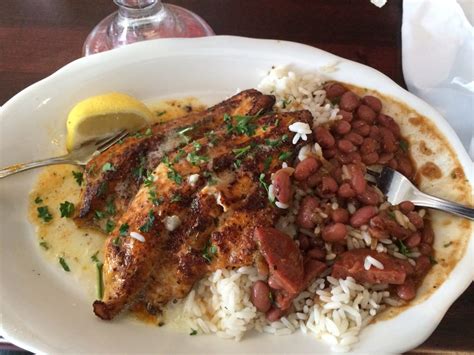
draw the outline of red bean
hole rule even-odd
[[[375,207],[371,206],[364,206],[356,211],[352,216],[350,220],[351,225],[356,228],[368,223],[372,217],[374,217],[377,213]]]
[[[325,260],[326,252],[324,248],[313,248],[307,252],[307,256],[314,259],[318,260],[323,261]]]
[[[337,255],[339,255],[345,252],[346,250],[345,246],[342,244],[336,244],[336,243],[332,245],[332,252]]]
[[[329,149],[325,149],[323,150],[323,154],[324,158],[329,160],[330,159],[336,156],[337,152],[337,149],[335,148],[331,148]]]
[[[275,196],[281,203],[287,204],[291,201],[292,197],[292,191],[290,177],[287,172],[283,170],[280,170],[275,173],[273,180],[273,184]]]
[[[357,196],[357,199],[365,205],[372,205],[376,206],[377,205],[381,202],[379,194],[375,191],[375,189],[370,186],[367,186],[366,191],[363,193]]]
[[[338,115],[341,115],[343,120],[350,122],[352,121],[353,117],[353,116],[352,112],[350,112],[343,110],[339,110],[338,113]]]
[[[414,169],[412,164],[409,158],[405,156],[402,156],[398,158],[398,171],[407,177],[410,178],[414,175]]]
[[[379,155],[377,152],[373,152],[367,154],[362,157],[362,161],[367,165],[372,165],[377,163],[379,159]]]
[[[301,181],[305,180],[312,175],[318,170],[320,166],[320,162],[316,159],[312,157],[309,157],[298,163],[295,169],[294,176],[295,180]]]
[[[384,127],[380,127],[380,131],[382,139],[382,147],[385,152],[394,153],[398,148],[398,142],[397,142],[395,137],[392,132],[388,129]]]
[[[359,98],[357,95],[350,91],[346,91],[341,97],[339,104],[340,108],[346,111],[352,112],[360,105]]]
[[[334,222],[339,223],[348,223],[349,221],[349,212],[345,209],[341,208],[337,208],[331,212],[331,217]]]
[[[320,174],[312,174],[306,181],[306,185],[307,183],[308,187],[313,188],[317,186],[321,181],[321,179],[322,179]]]
[[[353,131],[358,134],[364,137],[370,136],[369,135],[372,127],[366,124],[362,121],[355,121],[357,122],[361,122],[364,124],[360,124],[357,128],[353,128]]]
[[[341,223],[334,223],[336,224],[329,225],[324,227],[322,231],[322,237],[325,241],[330,242],[337,242],[344,241],[345,238],[347,234],[347,226]]]
[[[355,152],[349,153],[350,158],[352,163],[359,164],[362,162],[362,159],[360,154],[356,151]]]
[[[417,212],[412,211],[407,214],[407,216],[411,223],[418,229],[422,229],[424,226],[424,222],[422,218]]]
[[[338,161],[343,164],[345,165],[348,164],[353,163],[353,157],[350,155],[353,153],[345,153],[339,152],[337,156]]]
[[[339,120],[335,126],[335,130],[338,134],[343,135],[348,133],[351,129],[351,124],[348,122],[344,120]]]
[[[431,245],[425,243],[421,243],[418,247],[419,250],[421,254],[426,255],[431,255],[433,249],[432,249]]]
[[[416,294],[416,291],[414,283],[409,279],[407,280],[406,280],[404,284],[396,286],[396,292],[399,298],[400,298],[406,301],[409,301],[415,298]]]
[[[364,139],[362,145],[361,144],[360,150],[362,154],[368,154],[376,151],[379,145],[377,141],[375,139],[368,137]]]
[[[346,139],[340,139],[337,144],[340,151],[345,153],[349,153],[354,151],[357,149],[352,142]]]
[[[413,211],[415,207],[413,203],[409,201],[404,201],[399,204],[400,211],[406,214],[409,212]]]
[[[315,138],[322,148],[330,148],[334,146],[335,144],[335,140],[333,136],[328,129],[327,129],[323,127],[319,126],[315,129],[314,134]]]
[[[398,163],[396,159],[391,159],[388,163],[387,165],[391,168],[395,170],[397,170],[398,166]]]
[[[383,126],[387,128],[393,133],[396,138],[400,138],[401,134],[400,133],[400,129],[398,125],[392,117],[385,115],[380,113],[377,117],[377,121]]]
[[[417,258],[415,268],[415,275],[420,278],[426,275],[426,274],[431,268],[431,262],[428,256],[424,255],[422,255]]]
[[[266,312],[266,317],[268,321],[273,322],[277,321],[282,317],[284,313],[281,309],[277,308],[273,308]]]
[[[339,187],[338,192],[338,196],[342,198],[352,198],[356,196],[356,193],[352,188],[349,183],[344,183]]]
[[[379,127],[375,126],[371,126],[369,136],[377,141],[380,141],[381,139]]]
[[[345,139],[349,140],[350,141],[355,145],[359,146],[363,143],[364,139],[362,136],[354,132],[349,132],[351,133],[346,134]]]
[[[299,241],[299,245],[300,249],[305,250],[309,249],[310,243],[308,236],[304,235],[305,234],[300,234],[298,238]]]
[[[334,193],[338,191],[338,185],[336,181],[333,177],[329,176],[324,176],[322,177],[321,188],[321,192],[324,194],[330,194]]]
[[[353,164],[348,164],[347,167],[351,176],[350,181],[352,187],[357,194],[361,194],[365,191],[367,183],[364,177],[364,174],[361,167],[357,165]]]
[[[413,248],[417,247],[420,244],[421,240],[421,236],[419,232],[415,233],[408,238],[405,243],[409,248]]]
[[[360,119],[370,124],[371,124],[375,121],[376,115],[375,111],[370,107],[366,105],[360,105],[358,109],[357,110],[357,114]]]
[[[377,113],[379,113],[380,112],[382,108],[382,104],[380,100],[377,98],[373,96],[369,95],[362,97],[362,102],[366,105],[370,107],[371,109]]]
[[[271,276],[270,276],[268,280],[268,285],[269,285],[271,289],[277,290],[282,289],[282,287],[281,285],[275,277]]]
[[[434,240],[434,233],[430,223],[426,223],[422,232],[422,237],[423,243],[430,245],[432,245]]]
[[[347,90],[344,86],[338,83],[329,83],[329,84],[325,86],[326,93],[326,97],[330,100],[332,100],[339,97],[343,95]]]
[[[260,280],[254,283],[252,290],[251,296],[251,300],[252,304],[256,307],[258,311],[262,312],[266,312],[270,310],[271,306],[270,291],[268,284]]]
[[[342,169],[341,167],[337,167],[330,171],[331,176],[339,183],[342,183]]]
[[[379,158],[378,163],[383,165],[388,163],[393,157],[394,155],[391,153],[382,153]]]
[[[312,196],[306,196],[302,201],[301,205],[298,212],[297,219],[297,223],[300,227],[310,229],[314,228],[316,224],[315,217],[316,212],[315,211],[319,206],[319,202],[317,198]]]

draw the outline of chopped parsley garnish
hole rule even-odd
[[[398,240],[394,243],[398,246],[399,250],[400,253],[405,256],[408,256],[409,252],[410,254],[410,249],[402,242],[404,241]]]
[[[272,161],[272,157],[270,156],[266,158],[264,162],[264,171],[267,171],[268,170],[270,166]]]
[[[209,161],[209,158],[205,156],[199,155],[195,152],[192,152],[188,154],[187,159],[192,165],[197,165]]]
[[[228,114],[224,114],[224,121],[226,124],[227,133],[232,134],[252,136],[255,134],[256,126],[252,121],[259,115],[251,116],[244,116],[238,115],[233,117]],[[233,123],[233,118],[236,123],[234,127]]]
[[[194,126],[189,126],[177,132],[178,135],[182,138],[185,143],[187,143],[191,140],[190,139],[186,134],[194,129]]]
[[[96,219],[101,219],[105,218],[106,214],[103,212],[99,210],[95,210],[94,213]]]
[[[147,128],[147,129],[144,134],[146,136],[151,136],[152,135],[152,131],[151,128]]]
[[[115,171],[115,167],[109,162],[106,162],[102,167],[102,171],[105,172],[111,171]]]
[[[265,181],[265,174],[263,173],[261,173],[259,177],[259,181],[260,183],[267,192],[269,191],[269,187],[267,186],[269,186]]]
[[[39,218],[40,218],[46,223],[51,221],[53,217],[52,216],[49,211],[47,206],[37,207],[38,217]]]
[[[125,223],[121,225],[119,229],[119,235],[122,236],[127,236],[129,228],[129,225],[126,223]]]
[[[209,143],[213,146],[217,143],[218,139],[217,135],[215,134],[214,130],[209,131],[211,132],[206,132],[205,135],[209,141]]]
[[[209,171],[205,171],[201,174],[207,179],[208,186],[209,185],[211,186],[216,184],[217,182],[217,180],[213,174]]]
[[[75,208],[74,204],[68,201],[64,201],[66,202],[60,203],[59,211],[60,209],[61,218],[67,218],[71,217],[74,212]]]
[[[172,165],[169,161],[168,157],[164,157],[162,161],[168,168],[168,170],[167,177],[171,180],[172,180],[177,184],[179,185],[182,184],[183,180],[182,176],[174,169]]]
[[[44,241],[40,242],[39,244],[43,249],[48,250],[49,250],[50,247],[48,243]]]
[[[268,129],[268,125],[266,124],[265,123],[262,127],[262,129],[264,132]]]
[[[430,255],[430,257],[429,257],[431,265],[435,265],[438,264],[438,263],[434,257]]]
[[[39,196],[37,196],[34,201],[36,204],[39,204],[43,202],[42,198]]]
[[[63,257],[59,257],[59,262],[62,267],[66,272],[70,272],[70,269],[68,265]]]
[[[115,226],[115,222],[109,219],[110,220],[107,220],[105,227],[105,232],[108,234],[112,232],[114,230]]]
[[[396,219],[395,215],[393,211],[387,211],[387,214],[390,219],[394,220]]]
[[[157,111],[156,113],[157,117],[159,117],[167,113],[166,109],[165,111]]]
[[[197,335],[197,330],[196,330],[192,328],[191,327],[191,331],[189,335],[192,336]]]
[[[107,181],[103,181],[100,185],[98,189],[97,196],[99,197],[106,193],[107,189],[108,189],[108,185]]]
[[[290,152],[283,152],[279,155],[279,159],[280,161],[284,161],[286,160],[292,156],[292,153]]]
[[[238,158],[243,156],[249,152],[252,147],[253,146],[249,145],[241,148],[237,148],[232,150],[235,155],[235,158]]]
[[[155,217],[152,210],[150,210],[148,214],[148,216],[147,221],[138,229],[142,232],[149,232],[153,226],[155,219]]]
[[[444,244],[443,247],[445,247],[445,248],[450,246],[452,243],[450,240],[449,242]]]
[[[156,191],[157,190],[153,187],[154,188],[150,188],[148,192],[148,200],[153,203],[152,204],[156,206],[160,205],[164,201],[163,197],[158,197]]]
[[[183,149],[179,149],[173,160],[174,163],[176,163],[180,161],[182,157],[183,158],[186,154],[186,153]]]
[[[146,158],[145,156],[141,156],[140,159],[139,165],[135,168],[133,169],[132,174],[139,180],[141,180],[143,178],[145,170]]]
[[[81,186],[83,182],[83,173],[78,171],[72,171],[72,174],[75,180],[79,186]]]
[[[282,108],[285,109],[286,109],[286,107],[293,101],[289,100],[285,99],[286,100],[282,100]]]
[[[144,184],[146,187],[150,187],[154,184],[152,183],[156,180],[155,179],[153,174],[154,173],[149,171],[145,177],[144,178]]]
[[[269,291],[269,295],[268,296],[271,303],[273,304],[275,303],[273,295],[271,291]]]
[[[211,262],[213,257],[217,254],[217,247],[213,244],[209,243],[211,242],[209,240],[204,249],[202,255],[205,260],[209,263]]]
[[[271,147],[272,148],[276,148],[278,147],[288,140],[288,135],[284,134],[281,138],[274,140],[266,139],[265,142],[266,145]]]
[[[99,251],[97,250],[91,257],[91,261],[95,262],[99,262],[99,260],[97,256],[98,256]]]
[[[202,144],[198,143],[200,142],[194,141],[193,144],[194,147],[196,152],[197,152],[202,148]]]
[[[172,203],[177,202],[183,201],[182,200],[182,196],[179,194],[177,193],[173,195],[170,200]]]
[[[233,163],[233,164],[236,169],[240,168],[242,161],[240,159],[236,159]]]
[[[112,240],[112,244],[115,246],[120,246],[121,242],[120,237],[117,237]]]
[[[116,208],[114,202],[115,201],[111,198],[109,198],[106,203],[106,205],[105,212],[110,216],[114,216],[116,213]]]
[[[101,300],[103,297],[104,290],[103,277],[102,271],[103,267],[103,263],[101,262],[96,262],[97,278],[97,282],[96,286],[97,294],[98,299]]]
[[[408,150],[408,142],[403,140],[400,140],[399,145],[400,143],[400,148],[405,152],[409,151]]]

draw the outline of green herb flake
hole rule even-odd
[[[194,128],[194,126],[190,126],[178,131],[177,132],[178,136],[180,136],[182,140],[186,143],[189,143],[190,139],[187,135],[186,133],[187,133],[193,130]]]
[[[401,240],[397,240],[395,243],[398,247],[399,248],[399,252],[403,255],[408,257],[409,253],[410,255],[410,250]]]
[[[430,257],[429,257],[431,265],[435,265],[438,264],[438,263],[434,257],[430,255]]]
[[[409,149],[408,142],[404,140],[400,140],[399,144],[401,149],[405,152],[408,152],[408,147]]]
[[[108,185],[107,181],[103,181],[100,185],[98,189],[97,196],[99,197],[105,194],[108,189]]]
[[[205,156],[199,155],[195,152],[192,152],[188,154],[187,159],[192,165],[196,165],[195,166],[209,161],[209,158]]]
[[[153,187],[154,188],[150,188],[148,192],[148,199],[153,205],[157,206],[164,202],[164,201],[163,197],[158,197],[157,193],[155,188]]]
[[[106,214],[103,212],[99,210],[95,210],[94,213],[94,217],[99,220],[105,218]]]
[[[216,255],[218,250],[216,246],[215,245],[210,243],[210,241],[209,240],[204,249],[202,255],[205,260],[209,263],[211,262],[213,257]]]
[[[39,196],[37,196],[34,201],[36,204],[39,204],[43,202],[43,199]]]
[[[242,161],[240,159],[236,159],[233,163],[234,167],[237,169],[239,169],[241,165]]]
[[[230,134],[243,135],[252,136],[255,134],[256,126],[252,121],[259,116],[258,114],[253,116],[241,115],[231,116],[225,113],[224,117],[224,121],[226,124],[227,133]],[[234,119],[236,123],[234,127],[233,123]]]
[[[91,261],[96,263],[99,262],[98,256],[99,250],[97,250],[91,257]]]
[[[214,130],[209,131],[211,132],[206,132],[205,135],[209,142],[211,146],[215,146],[218,140],[218,138],[214,131]]]
[[[217,180],[215,176],[209,171],[205,171],[201,174],[207,179],[207,184],[210,186],[212,186],[217,184]]]
[[[241,148],[237,148],[232,150],[235,155],[235,158],[237,158],[241,157],[245,155],[249,152],[252,147],[253,146],[249,145]]]
[[[145,177],[144,178],[144,182],[143,182],[146,187],[150,187],[152,186],[154,181],[155,181],[155,176],[154,178],[153,172],[149,171]]]
[[[151,128],[147,128],[147,129],[144,134],[146,135],[144,136],[148,136],[148,137],[152,135],[152,131]]]
[[[102,167],[102,171],[105,172],[111,171],[115,171],[115,167],[109,162],[106,162]]]
[[[149,232],[153,226],[155,219],[155,217],[152,210],[150,210],[148,214],[148,216],[147,221],[138,229],[142,232]]]
[[[182,201],[182,196],[179,194],[177,193],[173,195],[170,200],[173,203]]]
[[[121,242],[120,237],[117,237],[112,240],[112,244],[117,247],[120,246]]]
[[[264,171],[268,171],[268,169],[269,169],[273,159],[272,158],[271,156],[270,156],[266,158],[264,162]]]
[[[69,218],[73,215],[75,208],[74,204],[68,201],[64,201],[66,202],[60,203],[59,211],[60,209],[61,218]]]
[[[449,242],[444,244],[443,246],[444,248],[449,247],[452,243],[450,240]]]
[[[41,241],[39,244],[43,249],[48,250],[50,249],[50,247],[48,243],[44,241]]]
[[[282,152],[279,156],[279,160],[281,161],[285,161],[292,156],[292,153],[290,152]]]
[[[160,117],[166,114],[167,113],[166,109],[165,111],[157,111],[156,114],[157,117]]]
[[[172,180],[177,184],[179,185],[182,184],[183,180],[182,176],[174,169],[172,165],[169,161],[168,157],[165,156],[162,160],[162,162],[168,169],[167,177],[171,180]]]
[[[119,235],[123,237],[128,235],[129,225],[126,223],[125,223],[123,224],[119,227]]]
[[[191,327],[191,332],[188,334],[191,336],[197,335],[197,330],[196,330],[192,328]]]
[[[273,295],[271,291],[270,290],[268,296],[271,303],[273,304],[275,303]]]
[[[284,99],[286,100],[282,100],[281,105],[282,103],[282,108],[284,109],[288,108],[287,107],[292,101],[288,99]]]
[[[42,206],[37,208],[38,215],[39,216],[37,217],[42,219],[44,223],[46,223],[50,222],[53,218],[53,217],[49,211],[47,206]]]
[[[66,272],[70,272],[70,269],[67,263],[63,257],[59,257],[59,262],[62,267]]]
[[[115,226],[115,222],[109,219],[110,220],[107,220],[105,227],[105,231],[108,235],[109,234],[114,230]]]
[[[140,161],[138,166],[133,169],[132,173],[139,181],[143,178],[145,171],[146,157],[144,156],[140,156]]]
[[[103,263],[99,262],[96,262],[97,280],[96,286],[97,298],[100,300],[102,300],[104,291],[103,274]]]
[[[174,163],[178,163],[186,154],[186,153],[183,149],[179,149],[173,160]]]
[[[272,148],[276,148],[278,147],[288,140],[288,135],[284,134],[281,138],[274,140],[266,139],[265,142],[266,145],[271,147]]]
[[[83,173],[78,171],[72,171],[72,174],[76,182],[79,186],[81,186],[83,182]]]
[[[105,212],[107,214],[110,216],[114,216],[116,213],[116,206],[115,206],[113,198],[109,198],[106,203]]]
[[[393,211],[387,211],[387,214],[390,219],[395,220],[396,220],[396,219],[395,215]]]

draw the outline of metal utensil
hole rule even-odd
[[[114,144],[128,135],[127,130],[123,130],[118,133],[110,137],[87,143],[77,149],[72,151],[68,154],[62,156],[29,162],[30,163],[17,164],[4,168],[0,170],[0,178],[2,178],[27,170],[39,167],[58,164],[69,164],[85,166],[94,155],[101,153],[106,150]]]
[[[398,204],[404,201],[410,201],[417,206],[431,208],[455,214],[469,219],[474,220],[474,209],[457,203],[432,196],[422,192],[413,185],[408,178],[397,171],[388,167],[384,167],[380,172],[373,171],[368,169],[366,176],[368,180],[376,183],[376,185],[387,197],[388,202],[394,205]]]

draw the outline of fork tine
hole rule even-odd
[[[377,184],[378,180],[377,182],[377,177],[373,174],[368,173],[364,175],[365,180],[366,180],[371,183],[376,184]]]
[[[124,138],[128,135],[128,131],[124,130],[123,130],[116,135],[110,138],[105,140],[105,141],[100,143],[97,148],[97,151],[102,152],[106,150],[118,141]]]
[[[118,136],[122,134],[124,132],[126,132],[126,130],[122,130],[113,135],[110,135],[104,138],[97,140],[94,144],[98,147],[100,147],[104,145],[109,143],[109,142],[113,140]]]
[[[379,171],[374,170],[369,168],[366,169],[367,174],[369,174],[374,177],[377,178],[380,176],[381,172]]]

